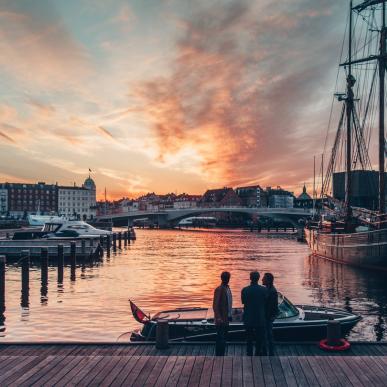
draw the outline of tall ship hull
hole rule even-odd
[[[348,233],[341,234],[337,233],[325,233],[317,229],[305,228],[305,238],[311,250],[313,255],[337,262],[370,269],[383,270],[387,270],[387,229],[362,232]]]

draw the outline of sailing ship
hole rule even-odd
[[[386,181],[385,166],[386,148],[384,114],[385,108],[385,77],[387,61],[386,50],[387,31],[386,26],[386,0],[367,0],[356,4],[350,0],[349,5],[348,34],[348,53],[346,59],[340,65],[346,72],[346,92],[334,94],[342,104],[340,117],[330,160],[321,192],[323,206],[318,218],[308,222],[305,228],[305,238],[313,255],[341,263],[373,269],[387,270],[387,226],[386,203]],[[375,190],[378,194],[377,209],[368,209],[355,207],[353,198],[354,178],[359,169],[372,173],[372,163],[369,155],[372,150],[371,135],[374,121],[378,116],[378,135],[374,145],[378,148],[378,182],[370,181],[369,185],[376,184]],[[345,193],[343,201],[334,200],[328,193],[334,171],[339,167],[340,149],[344,152],[345,184]]]

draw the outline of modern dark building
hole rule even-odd
[[[372,210],[376,210],[378,206],[378,197],[379,175],[378,171],[372,171],[356,170],[351,173],[352,182],[351,193],[351,201],[350,203],[352,206],[366,208]],[[333,198],[343,201],[345,200],[345,188],[346,172],[338,172],[333,174]],[[386,174],[386,193],[387,191],[387,172]]]
[[[241,200],[243,206],[248,207],[266,207],[267,203],[266,196],[263,190],[259,185],[254,185],[256,186],[237,187],[235,191],[238,196]]]
[[[198,204],[203,207],[220,207],[237,206],[241,206],[241,200],[232,188],[226,188],[218,189],[207,190]]]
[[[54,212],[57,213],[58,209],[58,185],[46,184],[44,182],[40,182],[36,184],[10,183],[4,183],[3,187],[7,189],[8,193],[8,210],[11,215],[23,215],[27,213],[33,213],[39,211],[43,214]]]

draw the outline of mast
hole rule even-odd
[[[351,212],[350,208],[351,186],[351,171],[352,151],[351,147],[352,143],[352,134],[351,121],[353,106],[353,92],[352,87],[354,84],[354,78],[352,75],[352,4],[352,0],[350,0],[349,30],[348,41],[348,65],[347,86],[346,107],[347,129],[346,154],[346,175],[345,194],[346,216],[347,221],[350,216]]]
[[[386,38],[385,15],[385,1],[383,1],[382,6],[382,25],[380,35],[380,45],[379,68],[379,205],[378,207],[381,214],[385,212],[385,172],[384,168],[385,160],[385,142],[384,127],[385,93],[385,78],[386,62],[385,58],[386,52]]]
[[[313,217],[315,216],[315,212],[316,196],[316,187],[315,180],[316,182],[315,175],[316,177],[315,168],[315,157],[314,155],[313,166]]]

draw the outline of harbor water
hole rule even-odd
[[[386,327],[387,321],[387,282],[383,273],[365,271],[310,257],[307,245],[299,243],[292,239],[264,236],[244,230],[137,230],[137,241],[96,265],[78,268],[76,281],[70,281],[70,268],[65,269],[64,284],[58,287],[56,267],[50,267],[47,297],[41,297],[40,268],[31,267],[29,308],[20,307],[21,288],[19,267],[8,265],[6,275],[6,293],[5,330],[0,333],[0,341],[106,341],[127,340],[128,332],[141,328],[131,315],[128,299],[132,300],[146,312],[152,314],[163,309],[187,306],[211,306],[214,288],[219,284],[219,275],[224,269],[232,273],[230,285],[233,293],[235,306],[240,305],[240,290],[247,285],[250,271],[273,272],[277,288],[295,304],[310,304],[341,308],[361,315],[362,319],[349,336],[351,340],[387,341]]]

